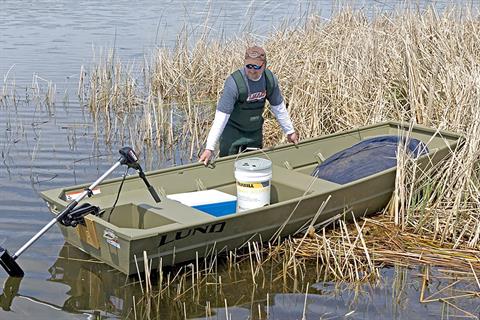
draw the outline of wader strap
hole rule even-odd
[[[240,70],[236,70],[232,75],[237,87],[238,93],[238,102],[242,103],[246,101],[248,93],[247,85],[243,76]],[[264,73],[266,81],[266,88],[267,100],[273,92],[275,86],[275,82],[273,74],[269,69],[265,69]]]
[[[248,89],[242,74],[240,70],[236,70],[232,75],[233,78],[236,84],[238,92],[238,102],[244,103],[246,101],[248,93]]]
[[[268,69],[265,69],[264,73],[266,77],[266,89],[267,99],[269,99],[271,94],[273,93],[273,91],[275,84],[273,73]]]

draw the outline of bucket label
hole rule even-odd
[[[239,187],[248,188],[252,188],[256,189],[269,187],[270,185],[270,180],[262,182],[260,182],[246,183],[237,181],[237,186]]]
[[[245,182],[237,181],[237,212],[253,209],[265,206],[270,204],[270,198],[271,180],[265,181]]]

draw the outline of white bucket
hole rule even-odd
[[[268,159],[251,157],[235,161],[235,176],[237,187],[237,212],[239,212],[265,206],[270,204],[270,193],[272,173],[272,162]]]

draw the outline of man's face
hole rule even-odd
[[[245,65],[245,69],[247,77],[251,80],[255,81],[259,80],[265,68],[265,62],[259,62],[255,63],[249,63]]]

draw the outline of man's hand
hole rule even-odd
[[[290,142],[295,144],[295,146],[298,142],[299,141],[298,136],[296,133],[297,132],[294,132],[287,135],[287,140]]]
[[[206,149],[205,150],[201,155],[199,159],[199,162],[203,162],[205,166],[207,166],[212,156],[213,152],[212,150]]]

